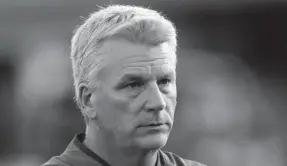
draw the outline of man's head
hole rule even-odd
[[[80,108],[88,126],[96,126],[94,130],[98,130],[98,135],[119,146],[149,149],[156,149],[161,147],[166,143],[170,131],[172,127],[177,95],[176,90],[176,50],[177,44],[175,28],[171,22],[166,19],[156,11],[139,7],[115,5],[117,6],[110,6],[92,14],[77,30],[72,40],[71,53],[77,104]]]

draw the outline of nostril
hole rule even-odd
[[[164,110],[166,106],[164,105],[166,104],[161,104],[163,105],[159,105],[151,107],[148,108],[148,111],[156,111],[156,112]]]

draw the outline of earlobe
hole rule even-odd
[[[96,111],[93,109],[88,109],[90,110],[85,110],[84,113],[89,119],[95,119],[97,115]]]

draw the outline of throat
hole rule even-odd
[[[85,140],[83,142],[89,149],[103,160],[110,165],[115,166],[152,166],[156,165],[157,160],[158,156],[158,150],[150,150],[148,151],[135,148],[118,146],[110,142],[107,142],[107,139],[102,139],[98,137],[99,135],[90,137],[92,136],[87,135]]]
[[[147,153],[138,153],[131,155],[126,155],[129,153],[121,153],[125,155],[117,155],[117,157],[113,156],[110,161],[112,165],[119,166],[155,166],[157,161],[158,155],[158,151],[151,151]]]

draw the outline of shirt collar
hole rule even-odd
[[[85,134],[83,133],[79,134],[77,134],[73,140],[72,143],[84,153],[92,158],[98,162],[102,164],[102,166],[112,166],[109,164],[103,159],[94,152],[87,147],[83,142],[85,138]]]
[[[85,154],[104,166],[111,166],[108,162],[103,159],[94,152],[87,147],[83,142],[85,139],[85,133],[79,133],[81,134],[77,134],[72,141],[71,144],[75,146],[81,151]],[[157,157],[156,166],[172,166],[172,165],[169,159],[164,153],[163,151],[159,150],[158,149]]]

